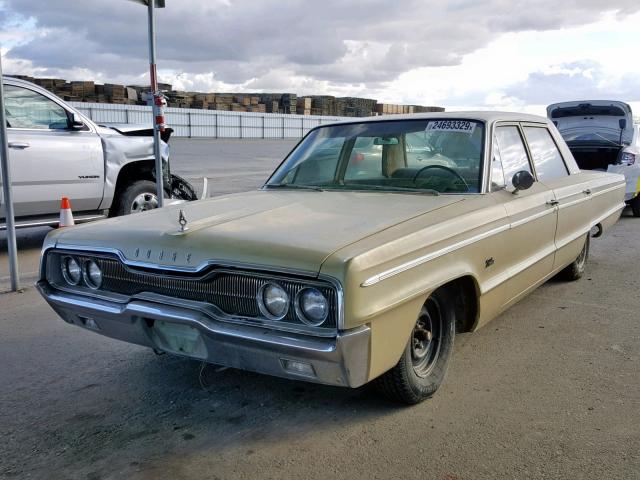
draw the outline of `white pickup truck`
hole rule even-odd
[[[626,180],[625,202],[631,206],[634,216],[640,217],[640,125],[634,125],[633,114],[630,106],[624,102],[605,100],[587,100],[557,103],[547,106],[547,114],[556,126],[569,147],[579,167],[585,170],[600,170],[624,175]]]
[[[17,227],[57,225],[61,196],[70,197],[76,222],[83,222],[96,219],[148,210],[157,206],[152,130],[151,126],[104,126],[98,125],[56,96],[41,87],[19,79],[3,77],[14,209]],[[171,133],[169,128],[162,137],[163,172],[166,197],[188,200],[196,200],[195,191],[186,181],[170,173],[168,141]],[[0,229],[5,228],[5,208],[0,197]]]

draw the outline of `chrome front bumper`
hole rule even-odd
[[[217,320],[200,311],[185,307],[173,306],[154,301],[133,299],[124,303],[58,291],[42,280],[35,285],[52,308],[68,323],[88,329],[109,337],[171,353],[197,358],[211,363],[276,376],[338,386],[358,387],[367,382],[370,351],[370,329],[366,326],[340,332],[335,338],[323,338],[276,331],[262,327],[236,324]],[[188,352],[175,351],[173,343],[163,341],[163,336],[156,332],[156,321],[160,325],[184,325],[198,331],[198,348]],[[293,362],[300,362],[311,366],[310,373],[296,373],[284,368]]]

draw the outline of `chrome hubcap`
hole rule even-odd
[[[130,213],[136,213],[154,209],[158,207],[158,203],[157,196],[151,193],[142,193],[135,197],[131,205]]]

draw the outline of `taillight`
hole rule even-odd
[[[621,163],[623,164],[632,165],[634,164],[636,159],[636,155],[632,153],[628,152],[624,152],[621,156]]]

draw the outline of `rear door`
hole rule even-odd
[[[20,85],[5,84],[4,88],[8,138],[15,212],[17,217],[50,214],[58,211],[61,196],[68,196],[75,211],[97,210],[102,199],[104,184],[104,165],[101,141],[91,125],[81,130],[70,130],[68,121],[70,113],[61,103],[33,89]],[[4,208],[0,213],[1,218],[5,216]]]
[[[557,202],[558,218],[557,228],[555,236],[556,253],[554,263],[554,270],[562,267],[575,260],[583,246],[587,232],[589,232],[592,215],[590,209],[591,191],[588,187],[587,175],[580,173],[570,175],[565,161],[550,130],[543,124],[523,124],[523,129],[532,158],[534,167],[538,180],[552,190],[554,195],[554,202]]]
[[[504,262],[509,266],[505,273],[507,285],[507,304],[523,295],[543,280],[552,272],[555,252],[554,238],[556,229],[556,208],[552,205],[553,193],[545,184],[536,181],[529,189],[513,193],[512,177],[516,172],[524,170],[534,174],[528,152],[525,145],[521,128],[518,123],[500,123],[495,128],[493,137],[491,187],[493,193],[505,206],[510,222],[510,228],[507,234],[509,248],[494,260]]]

